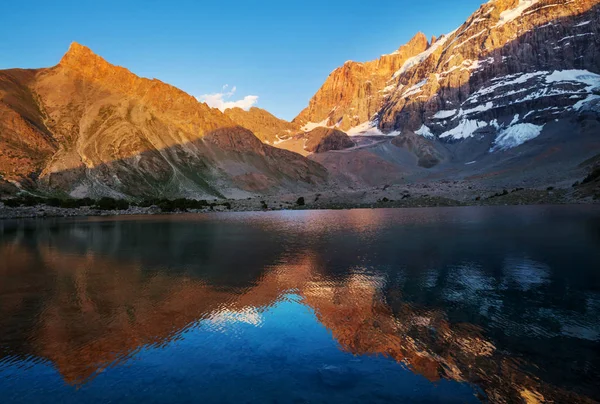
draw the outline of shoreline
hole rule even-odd
[[[119,210],[103,210],[89,207],[71,208],[63,208],[41,204],[34,206],[9,207],[0,202],[0,221],[15,219],[48,218],[65,217],[99,217],[118,216],[184,214],[237,212],[297,211],[306,210],[340,210],[363,209],[385,209],[453,207],[508,206],[573,205],[600,205],[600,201],[587,198],[573,199],[566,190],[547,191],[531,190],[520,190],[510,193],[493,195],[484,199],[476,200],[458,200],[441,196],[425,196],[405,197],[395,200],[384,198],[369,202],[352,201],[342,197],[325,197],[321,199],[319,193],[314,199],[301,206],[291,201],[289,196],[277,204],[268,205],[266,200],[274,197],[256,198],[241,200],[228,200],[231,208],[219,205],[212,208],[192,209],[173,211],[163,211],[156,206],[145,207],[131,206],[127,209]]]

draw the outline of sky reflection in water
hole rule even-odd
[[[72,402],[140,401],[153,402],[202,400],[222,402],[418,402],[538,401],[577,402],[600,399],[597,383],[600,371],[600,210],[592,207],[505,207],[496,208],[470,208],[253,213],[186,216],[0,222],[0,394],[11,402],[57,401]]]

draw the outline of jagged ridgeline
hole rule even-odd
[[[600,0],[489,0],[455,31],[428,39],[422,32],[392,53],[366,63],[348,62],[331,73],[303,111],[290,123],[257,108],[220,111],[163,82],[137,77],[126,69],[110,64],[83,46],[74,43],[56,67],[32,70],[15,69],[0,71],[0,193],[10,192],[19,186],[50,194],[79,197],[209,198],[240,198],[260,194],[298,193],[323,189],[345,189],[444,179],[512,186],[534,186],[580,180],[600,153]]]
[[[481,6],[464,24],[454,31],[428,40],[421,32],[395,52],[366,63],[348,62],[331,73],[324,84],[310,101],[309,106],[293,120],[300,125],[336,126],[351,133],[361,128],[376,127],[385,133],[407,129],[428,137],[458,139],[473,136],[477,129],[485,128],[503,132],[528,132],[525,124],[530,123],[540,129],[550,120],[597,108],[600,79],[599,24],[600,12],[597,0],[491,0]],[[499,138],[499,147],[512,146],[503,138]]]

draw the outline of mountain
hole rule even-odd
[[[322,156],[316,159],[329,169],[345,165],[348,169],[339,174],[346,176],[359,156],[360,176],[373,176],[368,172],[375,163],[389,165],[385,181],[423,180],[430,178],[500,180],[505,183],[543,184],[581,177],[580,163],[600,153],[600,5],[598,0],[490,0],[484,4],[458,29],[429,42],[421,33],[396,52],[367,63],[347,62],[332,73],[310,101],[309,106],[293,120],[307,128],[318,126],[338,127],[354,135],[389,135],[390,139],[373,144],[365,150],[356,150],[353,155]],[[390,138],[399,135],[417,134],[431,143],[428,147],[436,150],[435,157],[424,164],[413,146],[396,148],[391,146],[406,146],[406,142]]]
[[[317,126],[338,126],[344,130],[351,128],[371,119],[374,115],[380,111],[385,96],[387,83],[391,76],[409,60],[424,51],[430,46],[424,34],[419,33],[413,39],[393,53],[388,55],[383,55],[379,59],[365,63],[360,63],[348,61],[341,67],[333,71],[327,79],[324,84],[310,101],[309,105],[292,121],[300,125],[306,125],[306,129],[312,129]]]
[[[262,141],[269,144],[273,144],[300,132],[300,126],[294,123],[283,120],[276,117],[265,110],[256,107],[252,107],[247,111],[237,107],[225,110],[224,114],[237,124],[251,131]]]
[[[74,196],[157,197],[234,197],[261,193],[293,192],[314,187],[325,182],[327,173],[321,166],[296,154],[263,144],[252,132],[236,124],[232,119],[180,90],[155,79],[140,78],[124,68],[110,64],[84,46],[74,43],[57,66],[48,69],[26,70],[17,69],[0,71],[0,176],[22,187],[36,188],[44,191]]]
[[[307,191],[359,189],[389,185],[408,185],[439,181],[468,183],[468,188],[495,189],[502,187],[569,187],[590,173],[589,163],[600,155],[600,0],[489,0],[455,31],[429,39],[421,32],[394,52],[367,63],[347,62],[331,73],[304,110],[290,123],[259,108],[216,110],[178,89],[155,79],[140,78],[122,67],[111,65],[86,47],[74,43],[56,67],[40,69],[14,69],[0,71],[0,193],[11,193],[18,187],[71,196],[243,198],[253,195],[301,193]]]

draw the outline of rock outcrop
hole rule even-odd
[[[224,114],[237,124],[251,131],[262,141],[269,144],[274,144],[280,141],[288,138],[300,132],[300,127],[296,124],[278,118],[263,109],[253,107],[246,111],[237,107],[225,110]]]
[[[426,50],[430,46],[424,34],[419,33],[413,39],[393,53],[382,56],[376,60],[364,63],[349,61],[331,73],[324,84],[310,101],[309,106],[296,117],[292,122],[302,125],[308,125],[307,130],[319,125],[309,123],[319,123],[323,126],[337,126],[344,130],[348,129],[361,123],[372,119],[373,115],[378,113],[382,107],[382,103],[391,87],[387,87],[387,83],[394,73],[412,58]]]
[[[321,153],[334,150],[341,150],[353,147],[355,144],[345,132],[339,130],[321,127],[318,127],[305,134],[306,141],[304,149],[309,152],[314,153]]]
[[[56,67],[36,70],[9,70],[0,72],[0,123],[1,135],[0,174],[6,179],[47,191],[77,196],[133,196],[180,197],[241,196],[254,193],[292,192],[317,186],[325,181],[326,173],[322,167],[296,154],[276,149],[262,143],[249,131],[240,127],[227,116],[174,87],[155,79],[151,80],[139,77],[124,68],[112,65],[85,47],[74,43]]]
[[[397,136],[390,142],[395,146],[406,149],[415,155],[418,159],[418,165],[425,168],[430,168],[435,166],[441,162],[444,157],[443,153],[438,149],[434,143],[415,133],[408,130]]]

